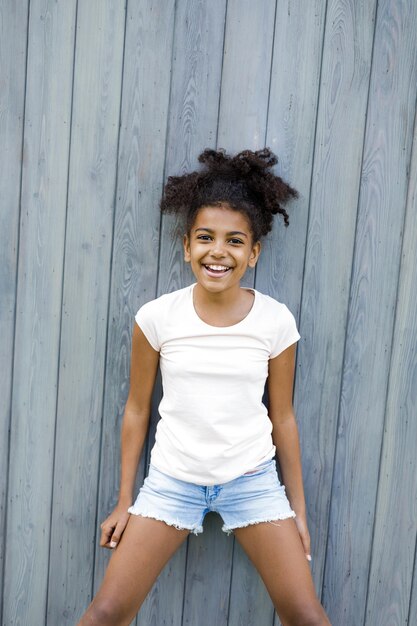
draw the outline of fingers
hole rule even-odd
[[[121,516],[122,518],[116,521],[110,517],[101,524],[101,529],[102,531],[100,541],[100,546],[110,549],[115,549],[119,542],[127,524],[129,518],[129,514]]]
[[[297,524],[304,551],[307,559],[310,563],[312,559],[311,554],[311,544],[310,537],[306,522],[302,520],[298,520]]]

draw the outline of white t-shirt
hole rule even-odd
[[[237,324],[226,327],[214,327],[201,320],[193,305],[193,284],[144,304],[134,318],[153,348],[160,352],[160,365],[163,387],[163,397],[159,406],[160,420],[157,425],[156,438],[151,454],[151,463],[161,471],[178,479],[201,485],[223,484],[237,477],[275,456],[275,449],[271,436],[272,424],[262,400],[268,371],[268,361],[300,339],[294,317],[285,304],[253,289],[255,296],[252,308],[246,317]]]

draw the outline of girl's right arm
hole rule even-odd
[[[138,464],[148,430],[151,406],[152,393],[156,377],[160,353],[152,348],[139,326],[135,322],[132,337],[132,345],[130,379],[130,387],[123,418],[121,436],[121,477],[118,504],[110,515],[101,525],[102,532],[99,546],[110,548],[115,548],[126,526],[129,516],[127,510],[133,500],[133,492]]]

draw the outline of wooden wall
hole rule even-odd
[[[131,333],[134,313],[143,302],[188,284],[192,277],[183,263],[176,221],[158,215],[158,203],[165,177],[192,169],[202,148],[218,146],[231,151],[268,145],[281,157],[278,169],[300,192],[300,199],[292,204],[289,229],[280,222],[266,240],[260,265],[247,281],[288,304],[296,316],[302,338],[298,345],[294,402],[299,422],[315,585],[334,626],[392,626],[417,623],[416,529],[417,359],[417,142],[415,138],[417,67],[417,3],[413,0],[126,0],[0,0],[0,187],[1,209],[0,280],[1,365],[0,390],[0,570],[3,626],[74,625],[100,582],[109,554],[98,548],[98,526],[117,500],[120,423],[128,390]],[[220,517],[209,515],[203,536],[189,538],[161,575],[137,618],[136,625],[277,626],[279,621],[259,577],[233,538],[220,533]],[[139,469],[138,486],[142,482],[157,417],[154,411],[148,445]]]

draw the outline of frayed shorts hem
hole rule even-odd
[[[235,525],[232,526],[224,524],[222,527],[222,531],[229,535],[235,530],[238,529],[261,523],[269,523],[279,526],[279,524],[275,524],[275,522],[296,517],[295,511],[291,511],[290,513],[286,514],[280,514],[270,517],[260,519],[250,520],[250,521]]]
[[[160,515],[150,512],[135,511],[133,507],[128,508],[129,513],[134,515],[157,520],[163,522],[169,526],[173,526],[178,530],[187,530],[196,535],[197,535],[203,532],[203,526],[201,525],[187,526],[180,524],[176,521],[168,519]]]

